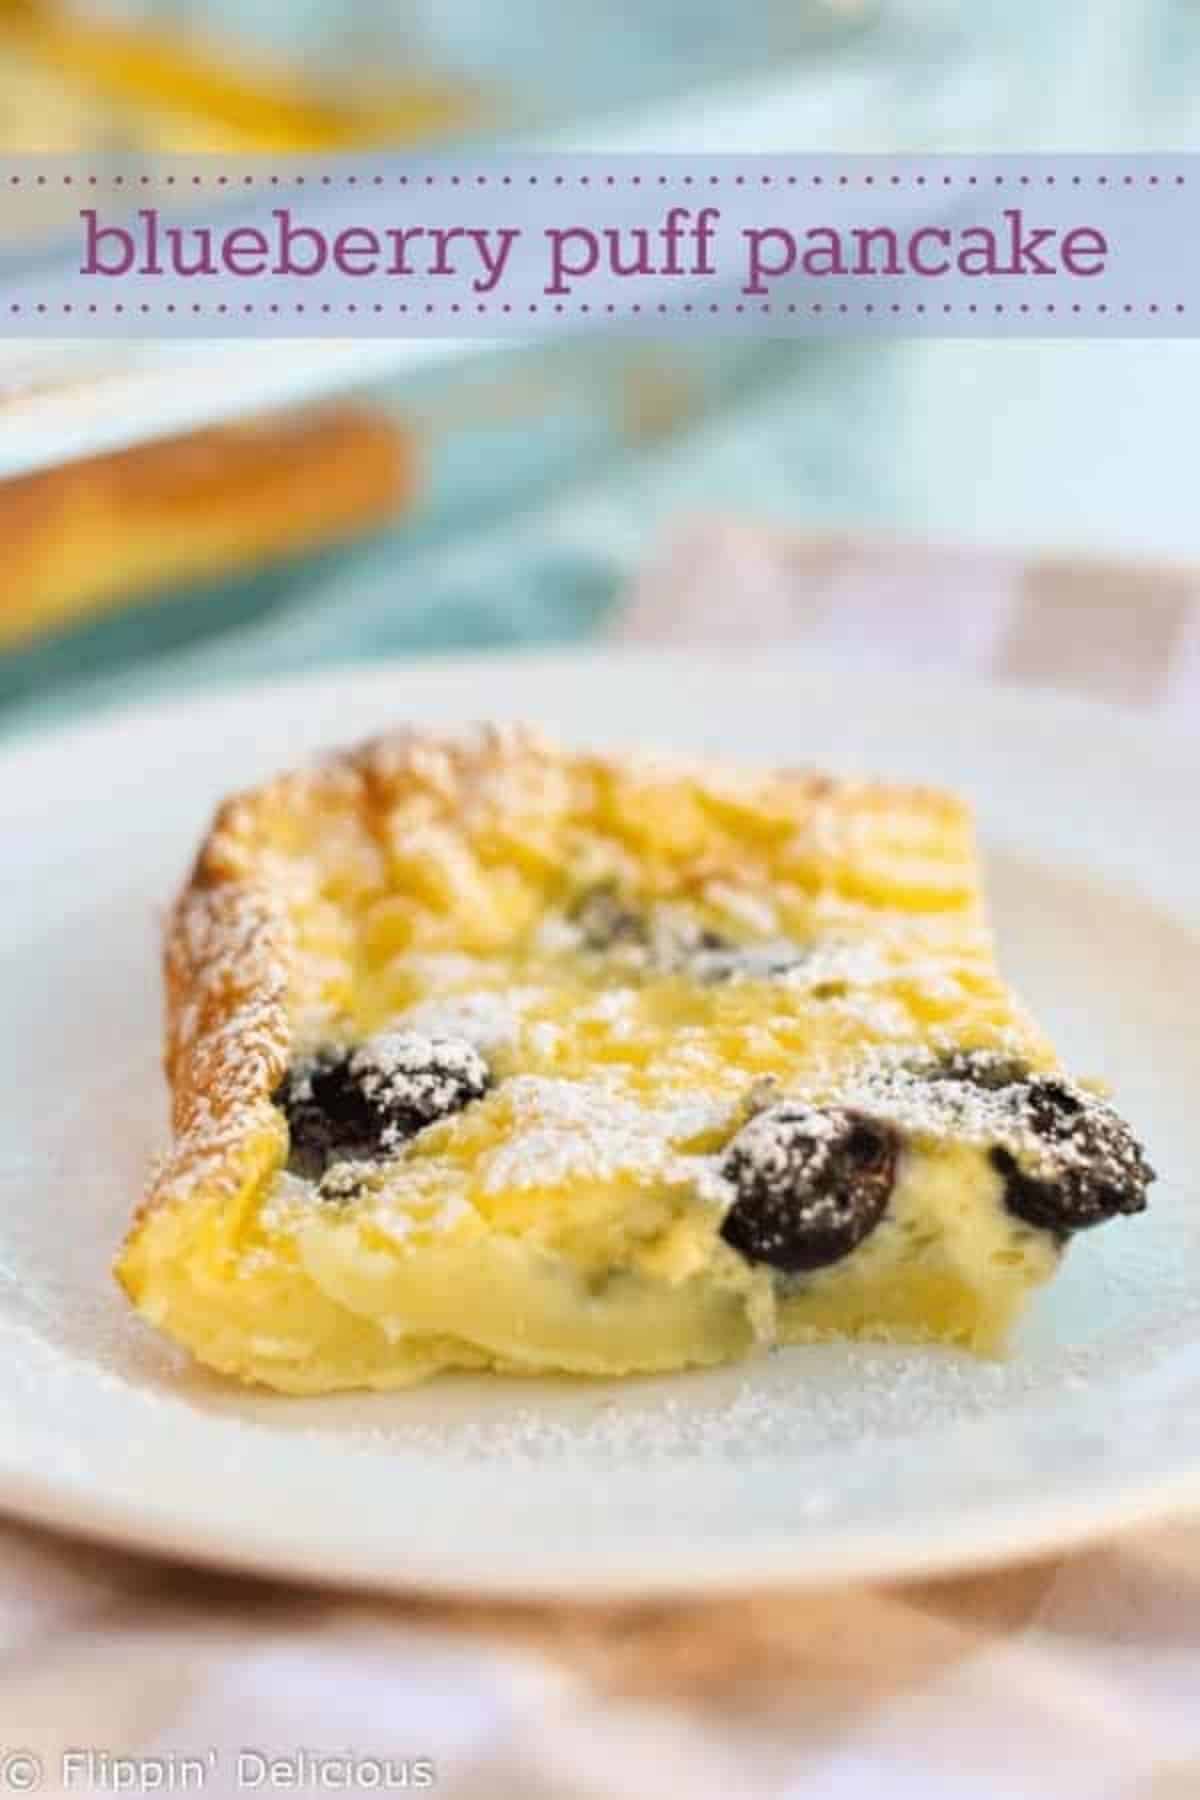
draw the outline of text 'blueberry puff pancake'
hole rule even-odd
[[[560,750],[521,730],[485,730],[449,740],[401,732],[276,780],[223,806],[169,925],[166,964],[174,1142],[119,1256],[118,1277],[142,1314],[216,1369],[293,1392],[404,1385],[449,1367],[613,1375],[721,1363],[763,1346],[846,1334],[998,1350],[1029,1291],[1049,1278],[1074,1233],[1144,1207],[1153,1174],[1130,1130],[1107,1104],[1071,1080],[995,971],[967,810],[943,791]]]

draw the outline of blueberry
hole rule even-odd
[[[383,1033],[355,1047],[325,1047],[294,1065],[273,1096],[288,1118],[290,1138],[289,1166],[293,1172],[317,1180],[331,1162],[375,1159],[396,1153],[403,1143],[425,1127],[462,1109],[485,1092],[490,1079],[486,1062],[473,1045],[463,1039],[428,1036],[411,1030]]]
[[[580,934],[585,949],[600,953],[622,950],[639,952],[636,960],[658,973],[685,971],[697,973],[700,979],[712,978],[700,972],[702,964],[715,955],[727,955],[735,950],[729,939],[670,907],[655,907],[643,910],[629,903],[609,884],[589,890],[578,899],[568,915]]]
[[[1070,1139],[1087,1112],[1108,1112],[1122,1130],[1128,1130],[1116,1116],[1097,1099],[1074,1088],[1061,1079],[1051,1076],[1033,1078],[1026,1084],[1023,1101],[1031,1126],[1038,1137],[1050,1143],[1063,1143]]]
[[[1001,1050],[980,1048],[969,1050],[958,1049],[941,1058],[927,1078],[936,1081],[958,1081],[986,1091],[996,1091],[1026,1082],[1030,1076],[1029,1066],[1021,1059]]]
[[[758,944],[735,946],[718,939],[714,942],[702,942],[697,946],[698,952],[690,966],[693,977],[703,985],[714,985],[741,980],[768,981],[780,979],[801,965],[804,960],[804,952],[787,942],[774,941]],[[717,934],[705,934],[710,940]]]
[[[816,1269],[838,1261],[857,1247],[881,1221],[894,1185],[900,1142],[894,1127],[853,1109],[819,1109],[795,1102],[784,1102],[758,1114],[730,1141],[720,1170],[737,1195],[721,1226],[721,1237],[746,1258],[790,1273]]]
[[[705,927],[698,931],[691,946],[697,953],[732,953],[736,948],[730,939],[710,928]]]
[[[585,948],[603,952],[621,945],[648,946],[650,939],[650,925],[645,915],[621,899],[615,889],[609,886],[599,886],[588,891],[573,905],[569,917],[580,932]]]
[[[370,1127],[347,1074],[348,1052],[327,1046],[292,1065],[271,1098],[286,1113],[289,1130],[289,1169],[296,1174],[318,1180],[328,1162],[340,1154],[342,1145],[353,1145]]]
[[[1031,1154],[1002,1144],[991,1149],[990,1160],[1004,1180],[1004,1195],[1007,1208],[1021,1220],[1065,1237],[1118,1216],[1139,1213],[1147,1207],[1147,1189],[1156,1176],[1131,1128],[1105,1103],[1055,1077],[1036,1077],[1027,1082],[1022,1099],[1025,1130],[1036,1148]]]
[[[342,1160],[331,1162],[320,1177],[318,1189],[319,1198],[324,1202],[337,1206],[344,1206],[361,1199],[366,1191],[366,1185],[363,1180],[365,1165],[360,1162]]]

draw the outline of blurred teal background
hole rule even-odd
[[[1200,345],[1176,342],[945,342],[806,345],[768,341],[626,347],[612,342],[498,355],[372,394],[417,433],[427,469],[418,510],[387,531],[349,548],[166,600],[162,597],[0,661],[0,728],[48,722],[92,705],[217,680],[249,679],[388,653],[587,639],[606,631],[630,574],[655,538],[685,518],[718,510],[800,526],[845,523],[1000,545],[1200,558],[1200,511],[1194,497],[1192,421],[1200,407]],[[835,7],[563,5],[510,8],[438,4],[435,31],[449,61],[499,79],[507,68],[529,96],[539,84],[588,117],[615,91],[628,105],[756,63],[795,83],[795,148],[1186,148],[1200,141],[1200,7],[1191,0],[1100,0],[986,8],[940,0],[849,9],[842,27]],[[319,57],[334,17],[327,7],[216,3],[213,16]],[[435,28],[431,9],[391,8],[426,46]],[[351,5],[352,37],[370,46],[380,8]]]

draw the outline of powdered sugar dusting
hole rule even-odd
[[[264,896],[238,882],[186,892],[176,908],[167,947],[166,976],[170,1001],[166,1059],[173,1086],[175,1139],[170,1153],[156,1172],[145,1208],[183,1200],[200,1188],[233,1195],[244,1178],[244,1160],[252,1133],[273,1122],[268,1096],[283,1070],[289,1031],[286,1005],[291,934],[285,914]]]
[[[865,1445],[872,1479],[877,1479],[881,1446],[912,1443],[953,1428],[1112,1381],[1103,1352],[1094,1346],[996,1364],[934,1345],[913,1349],[881,1343],[843,1341],[835,1345],[814,1344],[759,1356],[749,1368],[638,1381],[614,1396],[611,1388],[563,1395],[548,1383],[538,1383],[527,1399],[510,1386],[493,1387],[486,1402],[475,1382],[450,1380],[439,1387],[436,1407],[418,1395],[407,1395],[404,1415],[383,1442],[466,1466],[501,1463],[534,1472],[563,1465],[604,1471],[670,1466],[709,1468],[715,1463],[792,1469],[797,1512],[818,1517],[831,1507],[849,1477],[846,1458]],[[836,1469],[822,1470],[824,1455],[838,1458]]]
[[[705,1159],[680,1153],[678,1146],[728,1122],[734,1109],[727,1102],[683,1097],[658,1107],[643,1106],[606,1080],[576,1081],[519,1075],[506,1082],[503,1092],[511,1111],[511,1130],[505,1142],[487,1153],[481,1165],[484,1188],[493,1192],[507,1188],[552,1187],[571,1179],[609,1180],[632,1170],[645,1179],[684,1182],[697,1178]]]
[[[439,995],[416,1003],[399,1015],[396,1024],[406,1029],[445,1036],[455,1036],[486,1052],[510,1046],[520,1034],[523,1014],[543,997],[540,989],[511,987],[504,990],[480,990],[457,994]]]

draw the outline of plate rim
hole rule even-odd
[[[844,677],[849,670],[868,680],[897,679],[931,701],[938,695],[961,699],[964,690],[1025,716],[1043,718],[1048,708],[1075,714],[1081,724],[1118,731],[1138,740],[1141,747],[1200,757],[1200,739],[1173,714],[1165,717],[1131,704],[1087,695],[1052,682],[1038,683],[936,667],[908,668],[876,653],[811,651],[800,641],[775,645],[644,645],[585,642],[569,646],[524,647],[505,644],[473,651],[445,650],[369,659],[359,656],[319,667],[292,671],[267,679],[223,680],[206,686],[202,676],[169,677],[168,691],[149,698],[78,695],[82,716],[41,722],[25,708],[0,731],[0,778],[9,759],[63,752],[124,727],[148,728],[168,723],[175,714],[212,711],[251,700],[266,706],[322,688],[384,687],[423,674],[493,675],[497,665],[549,672],[586,663],[595,671],[624,666],[702,666],[725,675],[778,670],[782,661],[795,662],[806,676]],[[350,728],[341,741],[352,744],[355,732]],[[6,797],[0,783],[0,816]]]
[[[812,1559],[796,1562],[797,1531],[757,1539],[754,1556],[731,1556],[690,1572],[631,1554],[606,1553],[595,1567],[531,1565],[510,1577],[494,1564],[407,1553],[386,1562],[323,1545],[318,1563],[304,1546],[250,1525],[238,1546],[228,1543],[217,1525],[172,1523],[153,1508],[138,1509],[26,1471],[14,1474],[0,1461],[0,1517],[137,1555],[251,1578],[282,1579],[312,1588],[450,1600],[537,1601],[619,1605],[647,1599],[670,1601],[787,1590],[798,1594],[860,1583],[911,1582],[973,1574],[1074,1552],[1133,1529],[1158,1525],[1200,1506],[1200,1466],[1176,1476],[1129,1480],[1049,1514],[1035,1502],[978,1509],[970,1525],[898,1551],[894,1541],[845,1536],[819,1569]]]

